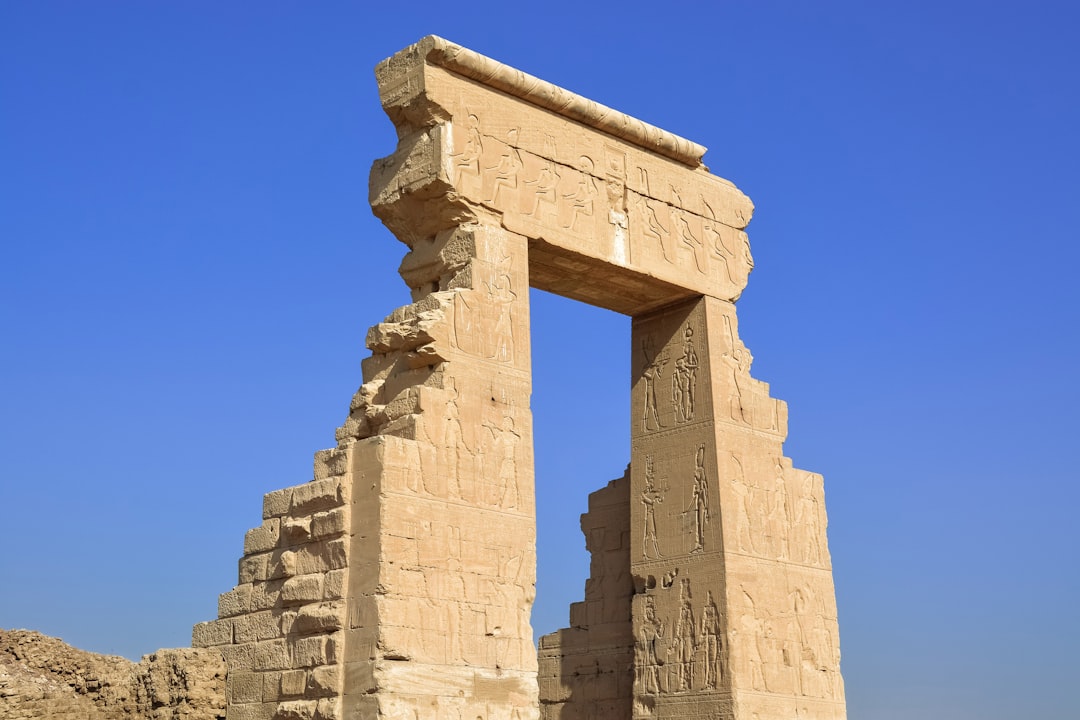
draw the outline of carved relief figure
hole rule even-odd
[[[640,496],[645,511],[643,545],[643,558],[648,559],[650,546],[656,559],[662,557],[658,548],[656,518],[656,506],[662,503],[664,499],[664,495],[656,489],[655,484],[653,460],[652,455],[646,455],[645,480],[645,489]]]
[[[736,504],[736,537],[739,550],[745,552],[752,552],[752,536],[750,516],[752,505],[750,490],[746,483],[744,470],[740,458],[732,452],[731,457],[734,464],[734,475],[731,487],[738,500]]]
[[[537,177],[531,180],[526,180],[524,184],[528,186],[534,186],[530,199],[529,206],[524,212],[536,219],[540,219],[541,203],[549,210],[554,211],[557,202],[556,189],[559,179],[554,162],[545,158]]]
[[[707,270],[707,260],[706,249],[702,240],[695,237],[689,226],[680,193],[672,186],[671,192],[675,206],[671,212],[676,232],[683,245],[690,249],[694,257],[696,268],[700,273],[705,274]]]
[[[691,421],[694,417],[696,398],[696,384],[699,362],[693,341],[693,330],[688,324],[684,332],[683,354],[675,360],[675,365],[672,375],[672,399],[675,411],[676,421],[681,423]]]
[[[663,427],[658,414],[657,407],[656,388],[667,360],[666,355],[662,353],[659,357],[652,352],[651,345],[651,335],[642,339],[642,351],[645,363],[642,375],[644,387],[644,405],[642,421],[642,431],[647,432],[651,430],[657,430]]]
[[[758,617],[755,604],[751,596],[743,589],[741,594],[743,601],[743,608],[739,618],[739,634],[742,638],[740,649],[745,655],[745,661],[750,667],[750,674],[751,684],[754,690],[763,691],[768,690],[763,669],[763,658],[767,656],[765,630],[762,620]]]
[[[453,153],[455,173],[455,184],[459,184],[464,176],[470,176],[479,181],[480,175],[479,162],[483,149],[478,117],[472,113],[468,117],[468,133],[465,146],[460,153]]]
[[[768,551],[773,558],[788,559],[788,544],[787,529],[788,525],[787,498],[785,476],[785,469],[782,458],[778,458],[775,465],[776,473],[773,490],[770,494],[771,500],[767,515],[766,535],[768,540]]]
[[[523,166],[519,151],[516,146],[518,133],[518,129],[510,129],[507,134],[507,145],[497,164],[485,169],[489,172],[494,172],[494,177],[492,193],[488,202],[493,205],[498,204],[500,190],[506,189],[512,192],[518,188],[518,175]]]
[[[499,429],[493,429],[495,454],[497,463],[498,493],[495,504],[505,508],[517,507],[518,498],[517,470],[515,453],[520,436],[516,431],[513,418],[506,415],[503,420],[503,427]]]
[[[647,170],[639,167],[640,182],[644,195],[635,195],[635,203],[642,226],[642,235],[655,239],[660,246],[664,258],[668,263],[675,264],[675,248],[671,246],[671,232],[661,223],[657,210],[656,201],[652,199]]]
[[[465,440],[460,417],[460,411],[458,403],[458,393],[455,384],[452,380],[448,385],[450,396],[446,406],[447,417],[444,428],[443,446],[446,450],[447,482],[449,497],[462,498],[460,479],[463,458],[467,455],[471,457],[472,453]]]
[[[599,194],[599,190],[593,176],[594,164],[591,158],[583,154],[579,160],[580,178],[574,192],[563,194],[563,197],[570,201],[570,218],[562,227],[572,229],[580,216],[592,216],[594,212],[594,203]]]
[[[681,602],[679,616],[674,629],[674,635],[672,640],[675,657],[674,670],[676,676],[674,685],[678,691],[689,691],[693,688],[694,659],[697,648],[697,635],[695,629],[695,621],[691,604],[690,579],[683,579],[680,586]]]
[[[817,565],[820,561],[820,525],[819,521],[820,511],[817,497],[815,477],[809,473],[798,473],[803,478],[797,490],[791,527],[796,537],[793,546],[799,548],[800,556],[794,559]]]
[[[730,378],[729,393],[730,415],[733,420],[747,424],[751,424],[749,409],[744,405],[743,390],[743,384],[749,377],[749,370],[751,358],[749,352],[740,340],[736,338],[729,318],[725,315],[724,320],[729,342],[728,349],[721,356],[721,360],[728,369]]]
[[[699,639],[704,648],[705,661],[704,680],[705,686],[710,689],[716,689],[723,676],[722,663],[722,632],[719,613],[710,589],[707,594],[706,604],[702,612]]]
[[[709,519],[708,494],[708,483],[704,467],[705,451],[705,444],[700,444],[696,453],[695,462],[694,482],[691,503],[686,512],[693,513],[695,529],[695,544],[690,553],[698,553],[704,551],[704,528]]]
[[[514,358],[514,341],[511,311],[512,305],[518,296],[513,290],[509,272],[512,262],[511,257],[505,257],[500,261],[493,281],[485,281],[488,297],[496,309],[496,318],[491,335],[492,344],[488,357],[499,362],[512,362]]]
[[[658,649],[659,643],[664,637],[664,623],[657,618],[653,597],[648,597],[646,601],[643,619],[638,634],[638,680],[642,694],[660,694],[660,663]]]

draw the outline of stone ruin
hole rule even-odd
[[[398,131],[398,148],[371,168],[370,197],[374,212],[409,249],[399,269],[414,300],[369,330],[362,382],[333,448],[315,454],[314,481],[265,495],[262,525],[246,533],[237,586],[220,597],[219,619],[195,626],[194,646],[220,650],[227,663],[228,720],[451,720],[838,719],[846,717],[821,475],[794,468],[781,448],[787,432],[787,406],[750,375],[751,354],[739,337],[735,305],[754,265],[745,232],[754,207],[744,194],[701,164],[705,148],[436,37],[428,37],[380,64],[376,70],[383,106]],[[591,495],[582,523],[592,563],[583,601],[570,607],[570,627],[542,637],[537,653],[530,623],[536,564],[528,290],[530,286],[632,316],[631,462],[627,474]]]

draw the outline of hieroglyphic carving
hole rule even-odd
[[[442,445],[445,452],[447,491],[449,497],[461,498],[461,482],[463,458],[472,457],[473,451],[466,443],[462,426],[458,392],[452,380],[447,387],[450,395],[446,404],[446,411],[447,415],[444,425],[444,432]]]
[[[519,498],[519,492],[517,484],[517,471],[516,452],[520,436],[516,431],[513,418],[508,415],[503,417],[501,427],[491,424],[486,426],[491,438],[495,466],[494,471],[496,483],[491,498],[491,504],[504,508],[513,508],[517,506]]]
[[[500,191],[505,190],[513,197],[517,198],[518,182],[518,176],[523,166],[520,152],[516,146],[519,129],[513,128],[508,131],[504,150],[496,165],[485,168],[487,176],[491,178],[490,183],[492,190],[488,203],[498,205]]]
[[[706,248],[702,240],[695,236],[689,225],[686,212],[683,208],[682,198],[675,187],[671,187],[671,193],[673,200],[673,207],[671,212],[675,230],[682,244],[691,251],[697,271],[702,274],[706,274],[708,260]]]
[[[737,454],[731,453],[733,471],[730,486],[736,498],[735,509],[734,507],[736,544],[739,550],[743,552],[753,552],[751,516],[752,508],[751,488],[747,484],[742,461]]]
[[[694,661],[697,649],[697,634],[691,600],[690,579],[684,578],[680,584],[680,606],[678,618],[675,624],[671,649],[674,659],[670,669],[675,676],[668,686],[676,692],[685,692],[693,689],[694,673]]]
[[[725,333],[728,341],[728,347],[720,357],[728,372],[729,383],[729,407],[731,419],[748,425],[752,423],[749,410],[744,403],[743,385],[749,380],[749,368],[752,361],[749,351],[739,338],[735,335],[730,318],[724,316]]]
[[[706,603],[703,609],[699,626],[699,640],[704,649],[704,686],[709,689],[716,689],[719,681],[723,679],[723,672],[722,655],[724,648],[720,614],[710,589],[707,593]]]
[[[479,118],[475,114],[469,113],[467,121],[468,125],[465,145],[460,153],[454,153],[450,156],[454,159],[455,183],[460,185],[465,177],[472,177],[476,182],[480,180],[481,173],[480,168],[480,159],[483,152],[483,144]]]
[[[612,238],[611,257],[613,262],[620,265],[627,265],[631,260],[628,230],[629,224],[626,183],[626,155],[624,151],[608,143],[605,147],[605,183],[607,200],[609,208],[609,221],[612,227]]]
[[[704,551],[705,525],[710,520],[708,482],[704,465],[705,461],[705,444],[700,444],[695,455],[695,465],[691,503],[686,512],[692,514],[694,526],[694,546],[690,552],[697,553]]]
[[[664,639],[665,631],[664,623],[657,617],[655,604],[653,597],[648,597],[645,602],[644,617],[637,634],[637,673],[636,684],[640,689],[641,693],[648,695],[658,695],[661,691],[660,677],[661,673],[661,665],[659,648],[660,642]]]
[[[645,488],[641,495],[640,500],[644,507],[645,513],[642,552],[642,558],[649,558],[649,548],[653,550],[653,557],[658,558],[662,557],[658,547],[656,516],[657,505],[661,504],[664,500],[664,494],[656,488],[654,469],[654,462],[652,456],[646,456],[645,479]]]
[[[671,264],[675,264],[675,250],[671,243],[671,235],[669,230],[659,219],[657,202],[653,199],[649,184],[648,171],[644,168],[639,168],[640,182],[645,190],[645,195],[635,194],[637,208],[643,234],[656,240],[660,247],[664,259]]]
[[[695,412],[697,389],[697,375],[700,364],[693,340],[694,330],[688,323],[684,331],[683,354],[675,360],[672,376],[672,399],[675,412],[676,422],[683,423],[693,421]]]
[[[644,367],[642,374],[644,389],[644,407],[642,419],[642,432],[661,429],[663,425],[658,414],[656,388],[662,374],[664,366],[667,362],[666,352],[656,353],[652,347],[652,335],[643,336],[641,349],[644,357]]]
[[[491,333],[492,343],[489,358],[501,362],[512,362],[514,358],[514,340],[511,310],[518,294],[513,291],[510,275],[511,259],[508,255],[500,260],[493,280],[485,282],[489,299],[496,309],[497,316]]]
[[[551,158],[555,156],[556,151],[554,139],[547,135],[544,145],[545,154],[541,161],[539,172],[536,177],[524,183],[526,187],[533,186],[532,193],[528,197],[527,207],[523,207],[521,211],[535,219],[540,219],[542,207],[548,212],[555,212],[557,205],[557,188],[560,178],[556,164]]]
[[[594,175],[594,162],[588,155],[581,155],[578,162],[578,179],[574,189],[570,192],[561,194],[562,198],[569,201],[569,205],[563,204],[562,227],[573,230],[580,217],[590,217],[594,215],[596,198],[600,195]]]

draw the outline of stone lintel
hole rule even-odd
[[[441,39],[430,36],[380,64],[376,70],[382,102],[397,131],[400,142],[394,154],[374,164],[371,175],[372,210],[409,247],[464,222],[493,222],[528,239],[531,283],[534,287],[634,316],[701,295],[734,302],[742,292],[753,264],[745,231],[754,206],[732,183],[709,173],[702,163],[700,146]]]

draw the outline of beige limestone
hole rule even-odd
[[[55,638],[24,630],[0,630],[0,719],[9,720],[213,720],[225,717],[225,665],[220,654],[211,650],[185,649],[160,650],[135,663],[121,657],[100,655],[76,649]]]
[[[798,718],[836,720],[845,716],[821,477],[794,468],[781,449],[787,430],[786,406],[750,375],[751,354],[739,338],[734,306],[754,266],[745,229],[754,208],[747,197],[701,164],[704,148],[443,40],[431,36],[380,64],[376,70],[383,105],[398,133],[398,148],[371,168],[372,209],[409,249],[399,269],[414,300],[369,329],[363,379],[332,449],[316,453],[312,482],[266,495],[263,524],[246,534],[237,587],[220,597],[218,619],[195,627],[194,644],[221,649],[229,665],[229,720],[348,719],[517,720],[587,718]],[[529,619],[535,588],[535,526],[528,287],[533,286],[633,316],[632,458],[627,475],[592,495],[582,526],[593,562],[583,601],[570,607],[570,627],[542,638],[537,654]]]

